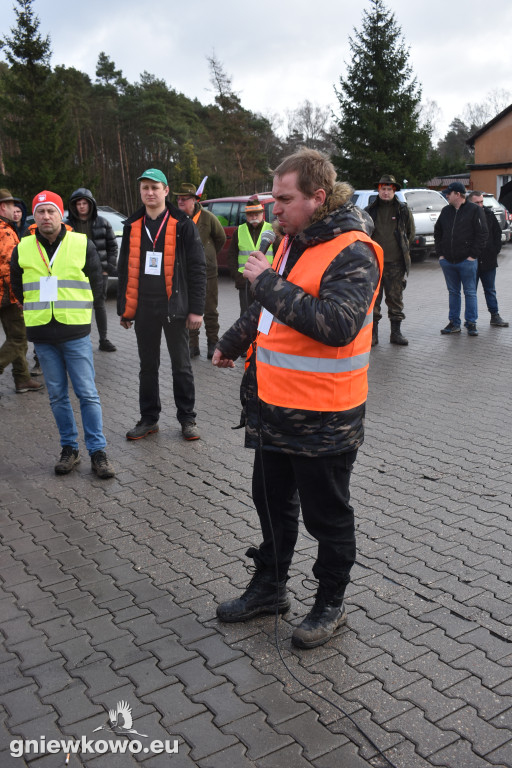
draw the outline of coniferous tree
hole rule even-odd
[[[428,172],[426,166],[430,143],[430,126],[420,126],[420,108],[421,92],[408,62],[409,54],[393,13],[388,10],[382,0],[370,0],[370,9],[364,13],[361,32],[354,30],[354,35],[349,40],[352,56],[345,78],[341,77],[339,90],[335,89],[341,113],[335,136],[337,152],[333,159],[339,170],[341,176],[357,187],[371,187],[383,173],[391,173],[400,181],[406,177],[411,185],[423,183]]]
[[[39,18],[33,14],[32,0],[16,0],[15,14],[18,23],[1,42],[9,67],[3,74],[0,92],[0,114],[1,136],[5,169],[4,180],[19,194],[30,199],[33,194],[44,188],[48,188],[66,195],[76,178],[75,152],[76,144],[76,129],[72,121],[69,106],[57,87],[56,80],[50,66],[51,49],[49,36],[43,37],[39,31]]]

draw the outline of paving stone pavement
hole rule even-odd
[[[132,709],[134,731],[116,744],[143,745],[140,754],[88,753],[71,754],[69,766],[205,768],[358,768],[388,765],[357,728],[361,728],[398,768],[512,766],[512,533],[511,504],[512,414],[511,389],[512,329],[491,328],[480,294],[480,337],[442,337],[438,330],[447,323],[447,291],[436,261],[413,265],[405,295],[409,348],[389,345],[387,319],[381,322],[381,343],[372,351],[366,437],[353,475],[352,494],[357,517],[358,559],[347,595],[348,623],[325,647],[304,652],[290,647],[291,628],[306,612],[314,542],[302,531],[291,571],[292,611],[278,623],[277,634],[286,668],[276,652],[274,617],[263,617],[241,625],[220,625],[215,618],[216,603],[234,595],[247,580],[243,552],[258,541],[258,525],[249,494],[252,458],[238,430],[240,363],[234,371],[216,371],[206,360],[204,334],[201,338],[202,356],[194,360],[201,441],[183,442],[174,415],[170,362],[162,353],[161,392],[164,409],[159,433],[137,442],[125,441],[125,433],[137,420],[138,365],[134,333],[119,328],[113,297],[108,300],[109,336],[119,349],[113,354],[98,352],[95,326],[92,333],[109,455],[117,468],[117,478],[102,482],[91,473],[87,455],[73,474],[56,478],[52,468],[60,450],[46,392],[15,395],[9,370],[0,379],[2,438],[0,449],[0,635],[0,766],[63,767],[65,754],[33,753],[16,758],[17,740],[86,739],[117,739],[107,728],[110,711],[126,701]],[[512,321],[512,246],[504,248],[497,279],[501,314]],[[227,277],[220,286],[222,328],[236,317],[238,299]],[[167,741],[174,753],[143,752],[153,740]]]

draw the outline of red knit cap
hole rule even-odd
[[[64,207],[62,198],[57,194],[47,190],[43,190],[34,197],[32,204],[32,212],[34,213],[37,207],[41,205],[54,205],[59,211],[63,219],[64,216]]]

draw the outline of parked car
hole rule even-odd
[[[411,245],[411,261],[422,261],[429,255],[435,253],[434,236],[434,227],[440,212],[449,203],[438,191],[420,188],[411,190],[406,188],[396,192],[397,198],[408,205],[413,215],[416,230],[414,239]],[[351,200],[359,207],[364,209],[374,201],[378,195],[377,190],[356,190]]]
[[[483,193],[483,198],[484,206],[491,208],[495,215],[502,230],[502,243],[510,242],[511,237],[511,231],[508,213],[505,207],[500,203],[497,200],[491,193]]]
[[[246,222],[245,209],[246,202],[255,195],[240,196],[209,199],[201,202],[202,205],[210,211],[217,217],[224,228],[226,235],[226,242],[217,256],[218,267],[220,272],[225,272],[229,271],[227,260],[227,255],[234,231],[238,226]],[[274,200],[270,192],[264,193],[255,193],[263,204],[265,211],[265,220],[269,222],[274,220],[273,212]]]

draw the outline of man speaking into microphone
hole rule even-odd
[[[292,643],[298,647],[311,648],[324,644],[345,620],[344,595],[355,559],[355,525],[349,490],[350,473],[362,441],[372,327],[372,313],[383,265],[382,249],[368,237],[374,228],[370,216],[350,203],[353,190],[348,184],[336,182],[336,171],[328,158],[315,150],[302,149],[285,159],[274,172],[274,213],[285,235],[271,268],[262,252],[251,252],[244,271],[254,302],[219,341],[212,362],[219,367],[230,368],[252,343],[254,349],[242,386],[243,420],[246,430],[245,447],[256,448],[252,487],[253,498],[260,521],[262,540],[258,547],[248,548],[246,555],[254,561],[255,572],[243,595],[218,605],[217,616],[223,622],[245,621],[263,613],[286,612],[290,606],[286,584],[297,538],[300,509],[307,532],[319,542],[313,573],[318,585],[314,606],[292,633]]]

